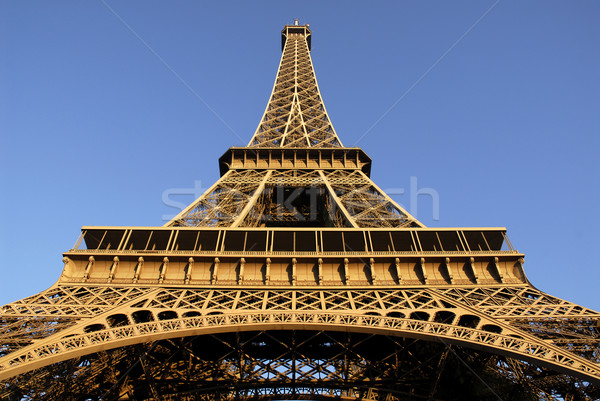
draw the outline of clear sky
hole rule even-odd
[[[267,103],[280,57],[280,29],[295,18],[310,25],[313,32],[313,60],[325,104],[344,146],[360,146],[373,158],[372,179],[411,211],[427,226],[507,227],[514,246],[525,254],[525,271],[534,285],[549,293],[600,311],[600,263],[596,257],[600,240],[597,206],[600,202],[598,155],[600,148],[600,1],[517,1],[259,2],[123,1],[0,1],[0,130],[1,136],[0,305],[43,291],[58,279],[62,268],[62,253],[73,246],[83,225],[163,225],[162,215],[178,213],[162,199],[192,202],[195,185],[205,189],[218,179],[218,158],[229,146],[243,146],[250,140]],[[439,208],[435,208],[429,192],[439,195]],[[411,176],[420,195],[411,186]]]

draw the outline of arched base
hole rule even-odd
[[[600,384],[600,371],[597,363],[587,360],[523,332],[504,332],[500,326],[486,324],[479,329],[472,327],[472,318],[479,320],[476,316],[462,315],[471,319],[459,320],[458,325],[426,320],[428,314],[412,313],[409,318],[339,313],[303,313],[276,311],[259,314],[251,313],[194,315],[180,318],[168,311],[159,312],[159,320],[138,321],[145,315],[151,316],[150,311],[138,310],[130,318],[121,313],[99,318],[85,326],[80,326],[42,343],[27,347],[0,359],[0,380],[58,362],[72,359],[100,351],[118,348],[170,338],[187,337],[209,334],[222,334],[261,330],[270,331],[292,330],[333,331],[375,334],[427,340],[446,344],[463,345],[475,349],[520,359]],[[111,327],[107,328],[97,321],[105,321]]]
[[[442,343],[373,334],[341,332],[287,330],[283,331],[255,331],[213,334],[160,340],[149,343],[132,345],[100,352],[61,362],[11,378],[0,389],[0,399],[13,400],[29,399],[94,400],[276,400],[299,399],[324,400],[330,399],[365,400],[437,400],[470,399],[536,400],[575,395],[582,400],[598,398],[598,388],[565,376],[541,369],[533,365],[493,354]]]

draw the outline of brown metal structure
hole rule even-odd
[[[64,269],[57,283],[46,291],[0,308],[0,399],[104,400],[321,399],[370,400],[541,399],[590,400],[600,398],[599,313],[549,295],[533,287],[523,272],[523,254],[512,248],[504,228],[426,228],[370,180],[370,159],[361,149],[344,147],[331,124],[319,92],[310,55],[311,33],[307,25],[286,25],[282,32],[283,53],[273,91],[260,123],[248,146],[229,149],[220,159],[221,178],[199,198],[163,227],[84,227],[74,248],[64,253]]]

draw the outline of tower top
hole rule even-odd
[[[294,25],[285,25],[282,31],[282,51],[284,50],[286,41],[288,37],[292,34],[299,34],[305,36],[307,42],[309,53],[311,50],[311,32],[309,28],[309,24],[299,25],[298,19],[294,19]]]
[[[304,147],[337,148],[342,147],[342,143],[337,136],[328,116],[320,94],[310,54],[310,45],[311,31],[307,25],[285,25],[281,33],[282,37],[282,56],[272,94],[262,119],[248,147],[289,147],[300,148]]]

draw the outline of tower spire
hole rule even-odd
[[[310,55],[311,45],[311,32],[307,25],[298,25],[298,20],[294,19],[294,25],[286,25],[282,31],[282,55],[277,75],[271,96],[257,129],[248,146],[253,147],[341,147],[342,145],[328,116],[320,93]]]

